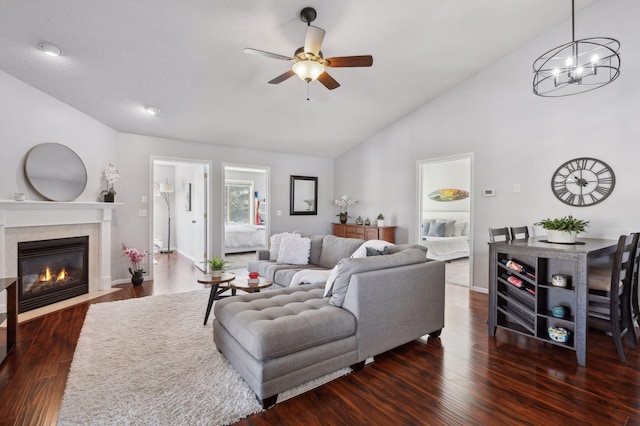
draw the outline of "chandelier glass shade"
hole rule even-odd
[[[559,97],[572,95],[593,90],[613,82],[620,74],[620,58],[619,54],[620,44],[618,40],[606,37],[586,38],[575,41],[574,12],[574,0],[572,0],[572,25],[573,41],[549,50],[534,61],[533,66],[534,72],[533,91],[536,95],[548,97]]]
[[[311,60],[303,60],[293,64],[292,69],[297,76],[302,80],[308,82],[315,81],[324,71],[324,66],[318,62]]]

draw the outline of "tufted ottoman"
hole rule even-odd
[[[217,301],[214,307],[214,340],[217,347],[251,387],[265,407],[274,404],[279,393],[357,362],[356,317],[347,310],[329,304],[329,298],[323,298],[324,284],[300,286],[238,296]]]

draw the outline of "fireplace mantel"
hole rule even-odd
[[[13,228],[64,225],[74,225],[97,224],[99,228],[97,260],[99,281],[96,287],[100,290],[108,290],[111,286],[111,224],[113,211],[121,203],[84,202],[19,201],[6,200],[0,200],[0,253],[0,278],[7,275],[7,251],[16,251],[16,247],[7,247],[7,242],[5,236],[6,229]]]

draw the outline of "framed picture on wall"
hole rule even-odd
[[[191,183],[186,183],[184,189],[185,210],[186,211],[191,211]]]

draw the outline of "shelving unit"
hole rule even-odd
[[[489,334],[494,337],[497,328],[502,329],[576,351],[578,364],[585,365],[586,359],[587,288],[588,265],[596,259],[611,257],[615,251],[615,240],[585,240],[578,245],[564,245],[544,243],[535,238],[525,240],[491,243],[489,266],[490,281]],[[549,337],[548,330],[549,326],[565,328],[570,334],[567,342],[557,342]],[[569,275],[568,287],[554,287],[551,283],[553,274]],[[502,262],[511,260],[525,267],[536,277],[532,277],[509,268]],[[560,305],[565,308],[565,315],[561,318],[553,316],[552,307]],[[521,282],[521,288],[508,281],[511,276]]]

